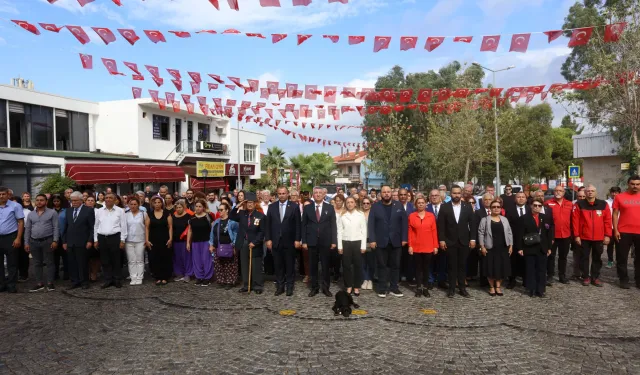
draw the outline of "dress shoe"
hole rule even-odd
[[[263,293],[263,290],[255,290],[254,293],[260,295]]]
[[[312,289],[308,295],[309,297],[313,297],[319,293],[319,290],[315,289],[313,291]]]
[[[322,292],[325,296],[330,297],[334,296],[333,295],[328,289],[324,289]]]
[[[422,288],[417,288],[415,292],[415,297],[422,297]]]
[[[66,290],[72,290],[76,289],[81,288],[81,285],[77,284],[75,284],[73,285]]]
[[[459,291],[460,295],[464,297],[469,298],[470,296],[470,295],[466,289],[463,289]]]
[[[122,285],[120,281],[116,281],[114,284],[115,287],[119,289],[122,288]]]
[[[429,282],[427,286],[428,291],[429,290],[432,290],[433,288],[433,282]]]
[[[626,282],[622,282],[621,280],[620,284],[620,288],[625,289],[630,289],[629,283],[628,281]]]
[[[455,294],[455,291],[451,290],[450,289],[447,293],[447,297],[449,298],[453,298]]]
[[[284,292],[284,289],[279,289],[281,288],[277,289],[275,293],[273,294],[276,296],[278,296],[284,294],[285,290]]]
[[[442,289],[448,289],[448,283],[447,283],[443,281],[442,281],[438,283],[438,287]]]
[[[536,296],[540,298],[546,298],[546,294],[544,293],[536,293]]]
[[[568,284],[571,282],[565,277],[560,277],[559,280],[560,283],[564,284]]]
[[[423,296],[428,298],[430,297],[430,293],[429,293],[428,289],[423,289],[422,292],[423,292]]]
[[[293,295],[293,291],[294,290],[290,289],[286,291],[286,296],[289,297]]]
[[[238,292],[240,293],[244,293],[248,292],[248,288],[243,288],[245,287],[241,288]]]
[[[7,287],[6,286],[2,286],[1,288],[0,286],[0,293],[2,293],[7,291]]]
[[[115,283],[109,282],[105,282],[101,287],[101,289],[105,289],[110,287],[115,285],[113,284]]]
[[[533,297],[534,295],[534,291],[529,291],[528,293],[529,297]]]

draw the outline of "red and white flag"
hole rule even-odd
[[[443,89],[438,90],[436,94],[437,96],[437,101],[440,102],[448,100],[451,97],[452,93],[450,89],[446,88],[441,88]]]
[[[177,80],[181,80],[181,75],[179,71],[180,70],[174,69],[166,68],[167,72],[175,79]]]
[[[271,109],[265,108],[265,111],[270,118],[273,118],[273,110]]]
[[[418,37],[414,37],[404,36],[400,39],[401,41],[400,48],[403,52],[404,51],[415,48],[417,43]]]
[[[205,33],[212,34],[216,34],[218,33],[214,30],[199,30],[201,31],[197,31],[196,34]]]
[[[180,102],[178,101],[174,101],[172,102],[173,112],[176,113],[180,112]]]
[[[234,91],[235,91],[236,87],[236,85],[226,84],[225,86],[226,88],[231,90]]]
[[[516,34],[512,35],[511,45],[510,48],[509,52],[519,52],[523,53],[527,51],[530,38],[531,34],[529,33],[525,33],[527,34]]]
[[[80,43],[84,45],[90,42],[90,38],[89,37],[83,29],[79,26],[74,26],[69,25],[65,26]]]
[[[305,93],[304,95],[305,99],[310,100],[317,100],[317,95],[315,92],[317,89],[317,85],[305,85]]]
[[[96,0],[77,0],[81,7],[83,7],[87,4],[91,3],[92,2]]]
[[[111,0],[113,1],[115,5],[120,6],[122,6],[121,1],[122,0]]]
[[[348,44],[350,45],[354,45],[362,43],[365,41],[365,36],[349,36],[348,39]]]
[[[137,35],[133,29],[117,29],[120,34],[132,45],[133,45],[140,39]]]
[[[172,82],[178,91],[182,91],[182,82],[181,80],[177,80],[173,79]]]
[[[165,96],[167,103],[173,103],[175,100],[175,94],[170,92],[165,92]]]
[[[112,31],[107,28],[93,27],[92,28],[96,33],[103,41],[106,45],[107,45],[112,42],[116,41],[116,38]]]
[[[193,80],[195,82],[199,84],[202,82],[201,76],[199,72],[188,72],[188,74]]]
[[[142,75],[138,68],[137,64],[135,63],[127,62],[123,62],[124,65],[130,69],[135,73],[138,75]]]
[[[251,92],[258,92],[259,88],[259,80],[251,79],[247,79],[250,89]]]
[[[135,74],[131,76],[134,81],[143,81],[145,80],[144,76],[140,74],[141,75],[137,75]]]
[[[381,36],[375,36],[374,41],[374,47],[373,51],[374,53],[378,52],[383,49],[388,49],[390,43],[391,37]]]
[[[227,78],[231,81],[237,86],[239,87],[243,87],[242,82],[241,84],[240,78],[236,77],[234,77],[228,76]]]
[[[333,43],[337,43],[339,40],[339,35],[323,35],[323,38],[328,39],[330,39]]]
[[[102,61],[105,66],[110,74],[113,75],[125,75],[122,73],[118,72],[116,61],[113,59],[102,58]]]
[[[227,99],[226,104],[226,106],[232,106],[230,107],[236,106],[237,102],[235,99]]]
[[[145,65],[145,67],[153,77],[159,78],[159,71],[157,67],[153,66]]]
[[[246,33],[244,34],[248,37],[255,37],[263,39],[267,39],[266,38],[263,34],[259,33]]]
[[[456,98],[467,98],[471,93],[470,89],[464,88],[460,88],[453,91],[452,96]]]
[[[355,87],[344,87],[342,90],[341,94],[343,95],[343,98],[355,98],[356,94],[356,90]]]
[[[548,36],[548,43],[550,43],[558,38],[563,34],[563,30],[554,30],[550,31],[546,31],[542,33]]]
[[[38,24],[44,29],[52,32],[59,33],[59,31],[64,27],[59,27],[54,24],[40,23]]]
[[[142,89],[137,87],[133,87],[132,90],[133,97],[134,99],[138,99],[141,98],[141,93]]]
[[[312,0],[293,0],[293,6],[309,6],[307,5],[311,4]]]
[[[324,109],[318,109],[317,111],[318,115],[318,119],[325,119],[326,110]]]
[[[432,94],[432,89],[428,88],[429,89],[420,89],[418,94],[417,101],[421,103],[429,103],[431,102]]]
[[[224,80],[223,81],[219,75],[212,74],[208,74],[211,78],[218,82],[218,83],[223,84],[225,83]]]
[[[218,84],[214,83],[208,83],[208,89],[210,92],[213,88],[213,90],[218,89]]]
[[[480,51],[485,52],[496,52],[500,39],[500,35],[493,35],[489,36],[484,36],[481,44]]]
[[[425,49],[430,52],[434,50],[442,44],[445,38],[443,37],[428,37],[425,44]]]
[[[413,90],[411,89],[402,89],[401,91],[400,89],[399,102],[403,103],[410,102],[412,98],[413,94]]]
[[[473,36],[457,36],[459,37],[454,37],[453,42],[460,42],[467,43],[471,43]]]
[[[584,28],[578,28],[573,30],[572,35],[568,44],[569,47],[573,47],[587,44],[591,36],[593,29],[592,27],[586,27]]]
[[[152,79],[156,84],[159,87],[163,85],[163,78],[156,77],[152,77]]]
[[[93,64],[92,55],[84,54],[80,53],[81,62],[84,69],[93,69]]]
[[[618,42],[620,37],[627,25],[627,22],[618,22],[620,23],[611,24],[606,26],[605,29],[604,42]]]
[[[336,98],[337,88],[334,86],[325,86],[324,89],[324,101],[328,103],[335,103]]]
[[[274,44],[279,42],[287,37],[287,34],[272,34],[272,43]]]
[[[157,44],[159,42],[166,42],[166,40],[164,36],[160,31],[156,30],[143,30],[144,32],[147,36],[152,42]]]
[[[190,38],[191,36],[192,35],[188,32],[184,31],[168,31],[173,34],[177,37],[182,38]]]
[[[219,10],[219,0],[209,0],[209,1],[211,4],[212,5],[218,10]]]
[[[195,82],[191,81],[190,80],[190,85],[192,89],[192,95],[198,94],[200,91],[200,83]]]
[[[233,10],[239,11],[239,7],[238,0],[227,0],[229,7]]]
[[[297,45],[300,45],[307,40],[313,35],[310,34],[298,34],[297,37]]]
[[[502,91],[503,91],[503,88],[491,88],[489,92],[489,96],[492,97],[496,97],[500,96]]]
[[[213,100],[215,107],[222,107],[222,99],[220,98],[215,98],[211,99]],[[197,99],[200,105],[202,105],[206,104],[206,97],[200,96],[198,96]]]
[[[189,114],[193,114],[194,112],[194,108],[195,108],[193,103],[186,103],[187,110]]]
[[[189,104],[191,101],[191,96],[187,94],[182,94],[181,96],[185,105]]]
[[[263,7],[280,7],[280,1],[278,0],[260,0],[260,5]]]
[[[273,81],[267,81],[267,87],[270,95],[271,94],[278,94],[278,92],[279,82]]]
[[[327,2],[332,3],[338,3],[347,4],[348,2],[348,0],[330,0]]]
[[[157,90],[153,90],[149,89],[148,91],[150,96],[154,102],[158,102],[158,92]]]
[[[297,90],[298,85],[296,84],[286,83],[286,89],[287,95],[289,98],[293,98],[294,94],[294,91]]]
[[[267,88],[260,88],[260,98],[267,99],[269,99],[269,94],[270,96],[269,89]]]
[[[238,34],[242,33],[240,31],[236,29],[231,28],[223,31],[222,34]]]

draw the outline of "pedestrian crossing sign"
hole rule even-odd
[[[580,166],[573,166],[573,165],[568,167],[568,173],[570,178],[579,178],[580,176]]]

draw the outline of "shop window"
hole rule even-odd
[[[153,139],[166,140],[170,139],[169,132],[170,134],[169,127],[170,121],[169,117],[153,114]]]

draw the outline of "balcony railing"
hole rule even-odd
[[[360,176],[361,175],[357,174],[341,173],[343,174],[339,174],[338,177],[343,178],[347,178],[350,180],[360,180]]]
[[[164,160],[172,160],[177,161],[179,165],[185,157],[190,154],[203,155],[231,156],[231,153],[228,146],[221,152],[202,151],[199,149],[200,141],[183,139],[174,148]]]

